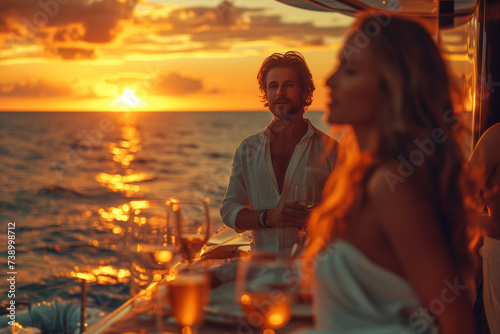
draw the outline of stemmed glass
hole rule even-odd
[[[187,262],[189,266],[200,251],[207,242],[210,236],[211,226],[211,221],[209,211],[209,199],[207,198],[201,201],[193,200],[186,200],[172,199],[171,202],[173,214],[177,229],[176,234],[176,242],[179,246],[181,253]]]
[[[128,227],[125,240],[126,246],[126,250],[131,259],[131,270],[132,276],[131,293],[134,295],[154,282],[159,282],[169,271],[169,267],[176,253],[176,250],[172,243],[171,232],[167,218],[166,206],[160,201],[145,201],[132,201]]]
[[[295,184],[294,187],[294,203],[300,206],[305,210],[311,210],[314,206],[315,205],[314,198],[314,187],[313,185],[303,184]]]
[[[156,295],[152,294],[153,290],[149,290],[145,297],[151,301],[154,308],[156,330],[158,333],[161,326],[161,310],[160,281],[170,273],[170,267],[175,260],[177,252],[173,244],[172,234],[168,218],[167,208],[164,201],[152,201],[144,200],[130,202],[131,209],[129,219],[129,223],[125,240],[126,247],[126,251],[131,260],[131,278],[130,291],[133,296],[142,290],[148,287],[152,282],[157,282],[156,291]]]
[[[278,259],[274,256],[266,254],[256,254],[250,258],[240,259],[237,270],[236,293],[237,301],[242,309],[250,326],[262,329],[262,333],[269,334],[282,327],[290,320],[295,299],[300,287],[300,282],[297,265],[291,260]]]
[[[177,322],[182,328],[182,334],[197,334],[200,325],[204,322],[204,308],[208,301],[208,297],[210,285],[208,274],[201,269],[188,268],[190,269],[179,272],[175,279],[170,282],[170,299],[173,310],[173,314]]]
[[[296,204],[304,210],[309,211],[313,209],[315,205],[315,190],[314,185],[302,184],[294,184],[294,203]],[[305,243],[307,233],[307,229],[308,228],[304,227],[299,230],[300,247],[303,247]]]

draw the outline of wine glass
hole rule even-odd
[[[176,250],[172,242],[171,233],[167,219],[167,215],[166,206],[160,201],[145,201],[133,201],[130,203],[131,209],[126,237],[126,250],[131,260],[131,293],[134,295],[154,282],[158,282],[166,276],[169,272],[169,267],[176,254]]]
[[[208,301],[208,297],[210,285],[208,274],[201,269],[189,269],[178,273],[175,279],[170,282],[170,300],[173,311],[173,315],[177,322],[182,328],[182,333],[190,333],[197,334],[199,326],[204,322],[204,308]]]
[[[126,251],[131,260],[131,275],[130,292],[134,296],[142,290],[146,289],[143,296],[148,300],[153,307],[153,312],[155,319],[155,324],[156,332],[160,333],[162,313],[162,297],[161,280],[170,274],[170,267],[178,258],[177,252],[173,244],[172,233],[168,216],[167,207],[163,201],[154,201],[144,200],[130,202],[131,209],[129,219],[129,223],[125,240],[126,246]],[[135,312],[149,312],[148,308],[144,309],[138,305],[139,308],[135,309]],[[145,289],[153,283],[157,283],[155,288]]]
[[[298,273],[298,268],[292,260],[277,259],[275,255],[265,254],[255,254],[251,258],[241,259],[238,265],[236,287],[236,297],[239,304],[243,311],[250,326],[262,329],[262,333],[269,334],[282,327],[290,320],[295,299],[300,287],[300,281]]]
[[[200,201],[194,200],[186,200],[172,199],[171,202],[175,224],[177,229],[176,234],[177,237],[176,242],[179,246],[180,251],[189,266],[202,249],[207,242],[210,236],[211,222],[209,211],[209,199],[206,198]]]
[[[314,206],[315,204],[314,199],[314,187],[313,185],[303,184],[295,184],[294,187],[294,200],[293,198],[294,203],[298,205],[304,209],[305,210],[311,210]]]
[[[304,210],[308,211],[312,210],[315,205],[315,190],[314,185],[302,184],[294,184],[294,197],[293,202]],[[300,231],[298,236],[299,240],[299,247],[303,249],[307,235],[307,227],[305,226],[298,230]]]

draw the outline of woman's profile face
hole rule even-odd
[[[369,47],[357,47],[352,37],[346,41],[343,49],[340,54],[340,64],[333,74],[327,79],[326,83],[330,90],[330,102],[328,105],[329,114],[327,119],[330,124],[349,124],[356,128],[356,126],[376,126],[376,117],[380,104],[379,100],[380,94],[380,76],[371,57]]]

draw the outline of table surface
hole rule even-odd
[[[153,298],[162,298],[162,300],[168,300],[166,296],[158,297],[158,286],[164,286],[165,281],[162,281],[160,285],[154,284],[139,293],[110,314],[85,330],[85,334],[138,333],[155,333],[157,326],[163,334],[177,333],[181,333],[181,329],[173,320],[167,306],[162,311],[160,316],[156,316],[154,308]],[[238,334],[245,334],[260,333],[260,330],[250,327],[243,318],[228,323],[224,323],[207,321],[200,327],[199,333]],[[276,331],[276,333],[289,333],[299,329],[311,328],[313,324],[312,316],[305,315],[300,317],[292,317],[291,321],[282,328]],[[211,260],[212,265],[218,262]]]

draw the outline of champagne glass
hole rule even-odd
[[[175,222],[176,220],[177,236],[176,242],[179,245],[180,251],[184,258],[188,263],[189,266],[194,259],[200,252],[210,237],[211,221],[209,211],[209,199],[207,198],[201,201],[193,200],[184,200],[172,199],[171,201],[173,212]]]
[[[170,282],[170,300],[173,311],[173,315],[177,322],[182,328],[182,333],[190,333],[197,334],[199,326],[204,322],[204,308],[208,301],[208,297],[210,285],[208,274],[200,269],[192,269],[181,271],[174,280]]]
[[[295,299],[300,287],[300,281],[296,265],[293,261],[289,260],[278,259],[274,256],[263,254],[258,254],[246,259],[240,259],[237,270],[236,293],[237,300],[245,315],[249,325],[261,329],[264,334],[272,334],[277,329],[281,328],[290,320]]]

